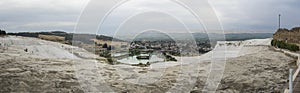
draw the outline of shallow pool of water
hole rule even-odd
[[[137,59],[136,56],[133,56],[121,59],[122,60],[117,60],[118,62],[128,64],[137,64],[141,63],[146,64],[147,62],[151,63],[156,62],[162,62],[165,60],[162,58],[160,58],[155,55],[152,55],[149,60],[145,59]]]

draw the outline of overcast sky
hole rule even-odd
[[[28,31],[43,31],[60,30],[69,32],[73,31],[82,11],[88,3],[88,0],[0,0],[0,29],[4,29],[9,32]],[[289,28],[300,25],[300,0],[208,0],[214,9],[225,31],[230,32],[274,32],[278,26],[278,14],[282,14],[282,27]],[[194,21],[192,16],[174,5],[164,2],[162,2],[167,0],[161,0],[154,3],[140,1],[138,2],[125,4],[117,9],[108,19],[112,19],[105,24],[103,29],[105,30],[104,34],[109,34],[111,30],[117,30],[116,25],[122,20],[132,11],[141,10],[148,10],[152,8],[159,9],[165,9],[176,13],[186,24],[189,27],[193,30],[198,30],[199,25]],[[177,32],[181,30],[180,24],[177,23],[169,16],[157,13],[150,14],[142,14],[130,23],[138,24],[148,22],[154,22],[160,23],[165,27],[164,31],[168,29]],[[105,7],[106,0],[102,0],[99,5],[103,5]],[[127,26],[119,29],[126,29],[133,26]],[[154,18],[150,17],[161,16]],[[153,23],[145,25],[151,25]],[[152,1],[154,0],[147,0]]]

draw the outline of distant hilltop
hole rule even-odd
[[[277,30],[277,32],[273,35],[273,39],[281,41],[284,41],[288,43],[300,44],[300,27],[295,27],[291,29],[290,30],[285,28],[281,28]]]

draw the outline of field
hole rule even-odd
[[[38,38],[46,40],[60,42],[65,41],[65,37],[52,35],[40,35],[42,34],[38,35]]]

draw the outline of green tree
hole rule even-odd
[[[1,30],[0,28],[0,35],[6,35],[6,31],[5,30]]]
[[[102,46],[102,48],[108,48],[107,42],[106,44],[105,42]]]
[[[295,44],[286,43],[286,42],[273,39],[271,42],[271,45],[279,48],[291,50],[289,51],[299,51],[299,46]]]

